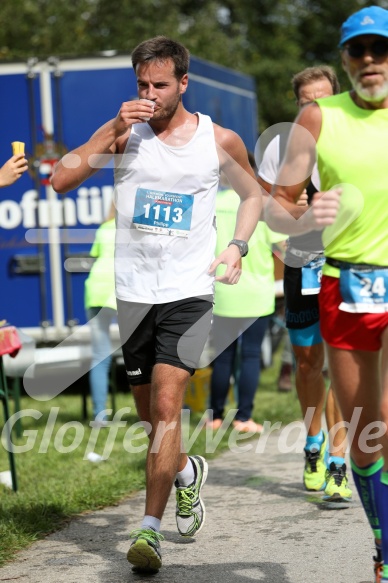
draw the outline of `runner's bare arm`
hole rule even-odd
[[[270,197],[272,188],[273,185],[265,181],[262,177],[258,176],[257,175],[257,179],[259,186],[260,184],[261,189],[263,204],[260,220],[265,220],[265,208]]]
[[[310,180],[313,167],[316,161],[316,143],[320,133],[322,121],[321,111],[317,103],[303,108],[297,117],[287,145],[285,158],[278,173],[276,182],[271,191],[272,195],[268,200],[264,212],[266,220],[271,229],[293,235],[301,234],[320,227],[316,223],[312,210],[307,206],[298,204],[299,199]]]
[[[66,154],[56,165],[52,176],[51,183],[55,191],[61,194],[64,194],[76,188],[101,168],[106,165],[116,148],[115,144],[116,136],[112,119],[96,131],[86,143]]]
[[[273,185],[264,180],[261,176],[257,176],[257,180],[259,184],[262,188],[263,202],[263,212],[265,206],[269,199],[273,186]],[[299,206],[306,206],[308,203],[308,196],[305,188],[302,193],[298,199],[296,204]],[[264,214],[262,211],[262,215]]]
[[[246,148],[241,138],[233,131],[215,126],[215,133],[221,169],[225,174],[231,186],[240,197],[240,203],[237,215],[234,238],[248,241],[255,229],[259,220],[262,208],[262,197],[261,190],[253,170],[249,162]]]
[[[248,242],[257,225],[262,209],[262,201],[261,190],[249,162],[246,148],[240,137],[236,133],[214,124],[214,128],[218,154],[220,161],[220,168],[225,174],[231,186],[241,198],[236,218],[236,227],[232,238]],[[226,264],[227,268],[224,275],[216,277],[218,281],[231,284],[237,283],[241,273],[241,258],[239,248],[232,244],[218,256],[210,267],[209,272],[214,274],[219,264]]]
[[[132,100],[122,104],[116,117],[106,123],[97,130],[86,143],[65,155],[56,165],[51,182],[54,189],[59,193],[63,194],[76,188],[88,178],[106,165],[114,153],[122,153],[129,135],[131,126],[135,123],[145,123],[141,115],[149,114],[150,106],[138,100]]]

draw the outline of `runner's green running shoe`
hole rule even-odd
[[[310,451],[305,449],[305,466],[303,478],[305,488],[310,491],[319,491],[324,489],[326,485],[326,465],[324,461],[327,441],[328,437],[326,433],[324,433],[324,440],[319,450]]]
[[[200,456],[188,456],[194,466],[195,476],[194,482],[190,485],[186,487],[181,487],[176,483],[176,522],[179,533],[183,536],[192,537],[200,531],[204,524],[205,518],[205,507],[200,495],[201,490],[207,478],[208,469],[208,465],[205,459]]]
[[[159,541],[164,539],[163,535],[151,528],[139,528],[131,532],[129,536],[134,539],[127,553],[127,559],[133,566],[137,572],[143,572],[154,573],[158,571],[162,565],[161,553]]]
[[[340,466],[336,465],[333,461],[326,471],[326,485],[323,498],[326,501],[350,501],[352,497],[352,492],[348,485],[348,479],[346,473],[346,465],[345,463]]]

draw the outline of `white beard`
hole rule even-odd
[[[367,102],[380,102],[388,97],[388,81],[385,81],[382,86],[376,87],[375,86],[365,87],[358,81],[352,79],[352,85],[358,96],[362,99]]]

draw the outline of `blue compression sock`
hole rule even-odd
[[[378,511],[378,503],[380,498],[381,486],[380,477],[383,464],[383,459],[381,458],[376,462],[364,468],[358,467],[351,459],[351,466],[354,480],[360,499],[362,503],[370,525],[376,539],[381,539],[381,530]]]

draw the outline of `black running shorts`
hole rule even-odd
[[[163,304],[148,304],[129,302],[117,300],[118,310],[118,320],[124,360],[129,383],[134,385],[150,384],[153,366],[157,363],[163,363],[186,370],[192,375],[196,369],[210,330],[212,315],[213,297],[209,295],[197,298],[190,298]]]
[[[312,295],[302,295],[301,291],[302,279],[302,272],[301,268],[291,267],[285,264],[284,273],[285,316],[287,329],[303,329],[313,325],[319,322],[319,311],[318,294]]]

